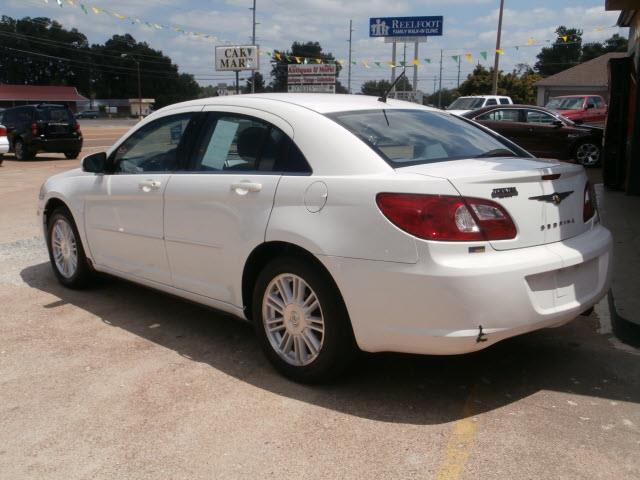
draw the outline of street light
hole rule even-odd
[[[139,120],[143,119],[142,112],[142,104],[141,85],[140,68],[140,64],[139,60],[128,54],[124,53],[120,55],[122,59],[126,57],[132,58],[136,62],[137,70],[138,95],[138,99],[139,101],[138,106]]]

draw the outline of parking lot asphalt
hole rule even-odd
[[[17,479],[300,478],[411,478],[444,479],[541,478],[640,479],[640,352],[611,337],[608,303],[600,302],[594,313],[562,327],[507,340],[477,354],[451,357],[426,357],[388,354],[363,355],[348,377],[333,385],[303,387],[277,375],[260,352],[250,326],[220,313],[116,279],[105,278],[89,291],[72,291],[60,287],[51,271],[35,211],[39,186],[48,176],[78,166],[78,160],[41,155],[31,162],[17,162],[8,155],[0,172],[0,478]],[[82,121],[87,154],[113,143],[131,124]]]

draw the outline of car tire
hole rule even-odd
[[[591,140],[587,140],[577,144],[574,150],[574,157],[577,163],[581,164],[586,167],[598,166],[601,161],[602,149],[600,145]]]
[[[23,161],[32,159],[34,156],[32,152],[28,148],[21,139],[17,139],[14,144],[14,153],[16,160]]]
[[[317,383],[330,381],[340,376],[351,363],[357,351],[348,313],[339,291],[328,274],[302,257],[283,257],[270,262],[257,277],[253,297],[253,320],[258,338],[265,354],[274,367],[286,377],[301,383]],[[299,295],[292,295],[295,290]]]
[[[77,228],[69,210],[63,207],[58,207],[48,216],[47,227],[47,236],[46,240],[52,269],[59,282],[66,287],[73,289],[81,289],[90,286],[95,274],[85,254]]]
[[[80,153],[79,151],[75,151],[73,152],[65,152],[64,154],[67,159],[77,159]]]

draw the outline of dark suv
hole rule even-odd
[[[68,107],[64,105],[48,104],[39,104],[16,107],[7,109],[0,113],[0,121],[7,129],[10,152],[14,153],[17,160],[25,160],[33,158],[38,152],[63,153],[69,159],[77,158],[82,148],[83,140],[79,125]]]

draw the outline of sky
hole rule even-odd
[[[352,91],[359,91],[361,84],[368,80],[389,78],[391,69],[387,66],[377,67],[373,61],[387,62],[391,60],[391,45],[369,37],[369,17],[443,15],[443,36],[429,38],[428,42],[420,45],[418,75],[420,90],[432,93],[439,72],[440,50],[443,50],[443,87],[451,88],[457,86],[458,64],[451,56],[462,55],[460,79],[464,80],[478,61],[488,67],[493,65],[498,17],[499,0],[349,0],[256,0],[256,42],[263,51],[289,48],[293,41],[319,41],[325,52],[332,52],[337,59],[348,59],[349,18],[353,20],[352,58],[358,63],[352,69]],[[193,74],[201,85],[233,83],[233,73],[215,72],[214,46],[225,44],[249,44],[251,39],[252,0],[60,0],[61,8],[56,0],[1,0],[0,14],[21,18],[26,16],[53,18],[69,29],[74,27],[86,35],[91,43],[103,42],[114,34],[130,33],[134,38],[164,52],[179,66],[180,71]],[[616,33],[628,36],[627,30],[615,27],[619,12],[604,12],[604,0],[505,0],[502,41],[505,52],[500,58],[500,69],[510,72],[519,63],[534,64],[536,55],[548,40],[554,41],[556,36],[554,32],[558,25],[581,28],[583,32],[583,42],[601,41]],[[92,5],[128,17],[140,18],[141,23],[135,23],[103,13],[93,14]],[[168,25],[203,34],[199,36],[181,34],[170,28],[157,29],[144,23]],[[268,57],[262,55],[260,69],[268,83],[270,68]],[[414,49],[412,44],[407,46],[407,58],[411,61]],[[339,79],[346,85],[347,78],[346,65]],[[398,44],[398,54],[402,60],[403,44]],[[87,7],[88,15],[80,7],[80,2]],[[488,51],[487,61],[479,54]],[[463,56],[469,53],[473,56],[469,61]]]

